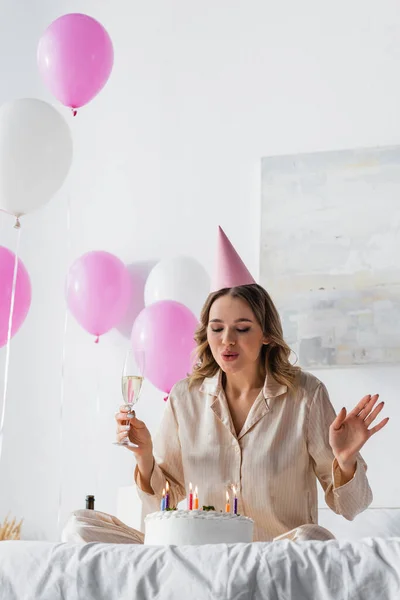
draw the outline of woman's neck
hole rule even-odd
[[[246,395],[256,389],[259,389],[263,387],[265,379],[265,374],[258,365],[255,368],[247,370],[240,371],[236,373],[224,373],[224,389],[227,394],[235,396]]]

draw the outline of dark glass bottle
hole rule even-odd
[[[86,498],[86,509],[89,509],[94,510],[95,496],[93,495],[87,495]]]

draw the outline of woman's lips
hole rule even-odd
[[[238,353],[224,353],[223,355],[222,353],[222,358],[224,361],[231,362],[237,359],[239,355]]]

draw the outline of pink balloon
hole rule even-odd
[[[98,337],[118,325],[123,318],[129,306],[132,291],[131,280],[128,270],[119,258],[107,252],[101,251],[92,251],[82,256],[75,261],[70,268],[67,280],[66,298],[69,309],[80,325],[88,332]]]
[[[63,15],[51,23],[39,41],[37,56],[39,71],[46,85],[57,99],[61,101],[64,105],[75,109],[88,103],[99,93],[106,83],[112,70],[114,57],[113,46],[109,35],[100,23],[88,15],[77,13]]]
[[[0,347],[6,346],[7,341],[11,303],[13,280],[15,261],[15,254],[5,247],[0,246]],[[11,332],[11,336],[15,335],[23,323],[28,313],[31,302],[31,284],[28,272],[20,259],[18,261],[14,305]]]
[[[192,312],[185,306],[174,301],[165,300],[155,303],[143,309],[134,322],[131,339],[134,353],[136,349],[144,351],[145,357],[144,375],[156,387],[168,394],[175,383],[186,377],[193,367],[193,351],[195,347],[194,335],[198,322]]]

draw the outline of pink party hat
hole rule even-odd
[[[225,288],[229,288],[246,285],[255,284],[255,281],[223,230],[219,226],[218,235],[217,260],[211,290],[214,292]]]

